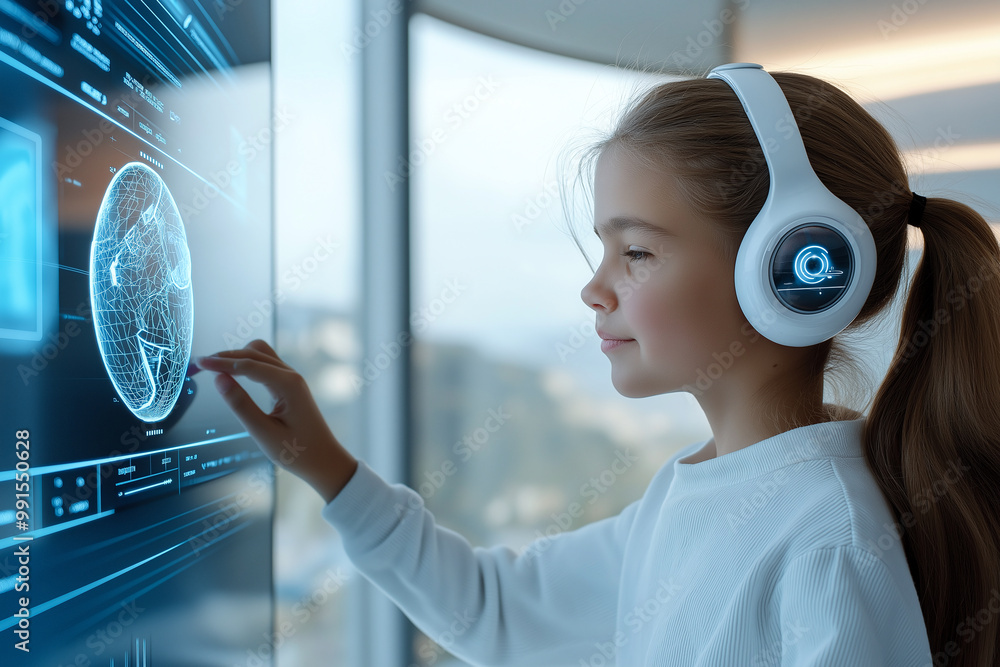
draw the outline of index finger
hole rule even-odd
[[[209,360],[210,364],[212,359],[238,359],[242,358],[251,359],[255,359],[264,363],[271,364],[291,371],[290,367],[274,354],[270,354],[248,344],[243,348],[228,350],[224,350],[207,355],[195,358],[195,364],[202,360]]]
[[[274,349],[265,341],[261,339],[254,339],[247,344],[246,348],[255,349],[269,356],[282,363],[281,359]]]
[[[260,353],[255,352],[251,354],[225,356],[216,355],[201,357],[196,360],[197,365],[206,370],[242,376],[270,387],[284,386],[289,379],[296,373],[283,364],[279,365],[275,364],[273,359],[263,359],[257,358]]]

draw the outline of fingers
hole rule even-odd
[[[280,360],[248,345],[243,348],[228,350],[223,350],[201,358],[213,357],[228,358],[251,358],[270,363],[284,365]]]
[[[260,339],[256,339],[249,342],[246,347],[257,350],[273,358],[280,363],[283,363],[278,356],[278,355],[266,341]]]
[[[271,418],[257,406],[246,391],[228,374],[220,373],[215,379],[215,384],[217,389],[239,420],[255,440],[259,442],[267,438],[272,425]]]
[[[201,360],[221,357],[224,358],[252,358],[272,364],[288,370],[292,370],[277,354],[271,346],[266,342],[259,339],[255,339],[242,348],[233,350],[224,350],[208,355],[196,358],[195,363],[200,366]]]
[[[237,350],[222,350],[222,351],[196,358],[194,363],[199,363],[206,359],[210,365],[213,359],[253,359],[289,370],[292,368],[280,359],[270,345],[262,341],[252,341],[245,346]]]
[[[276,405],[287,405],[286,401],[300,394],[304,382],[298,373],[278,358],[275,352],[265,341],[255,340],[240,349],[220,351],[214,354],[197,358],[195,362],[199,368],[206,370],[231,376],[241,376],[262,384],[276,401]]]
[[[279,365],[287,367],[270,345],[264,341],[259,339],[255,339],[242,348],[233,350],[225,350],[217,353],[212,356],[249,356],[254,358],[270,360]]]
[[[263,359],[258,358],[262,353],[254,351],[252,355],[228,356],[209,356],[200,358],[197,363],[202,368],[206,370],[223,373],[233,376],[242,376],[270,387],[279,387],[284,386],[297,374],[283,365],[277,366],[272,359],[263,354]]]

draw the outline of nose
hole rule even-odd
[[[617,304],[617,300],[614,291],[606,286],[604,279],[601,273],[601,267],[599,267],[594,276],[581,290],[581,298],[586,305],[596,311],[601,310],[609,311],[614,309]]]

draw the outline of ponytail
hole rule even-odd
[[[864,455],[894,513],[921,605],[936,666],[986,667],[1000,663],[1000,432],[1000,248],[989,224],[969,206],[947,199],[933,198],[927,200],[921,226],[925,246],[905,304],[898,346],[885,379],[876,394],[863,432]]]

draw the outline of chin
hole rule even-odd
[[[617,379],[612,375],[612,383],[616,390],[623,396],[630,398],[643,398],[663,393],[652,388],[640,382],[630,381],[627,379]]]

